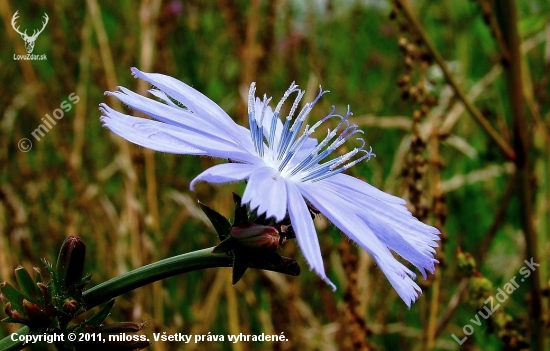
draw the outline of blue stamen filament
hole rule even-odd
[[[372,146],[368,152],[364,149],[366,142],[361,138],[355,139],[362,142],[362,145],[332,160],[323,163],[319,163],[353,136],[358,133],[364,133],[354,124],[350,124],[348,118],[352,114],[349,107],[345,116],[335,114],[335,109],[333,105],[331,112],[312,126],[306,125],[302,134],[298,137],[301,128],[307,117],[322,95],[328,92],[321,90],[312,102],[305,104],[294,120],[292,120],[305,91],[298,89],[297,85],[293,82],[279,102],[271,117],[269,134],[264,126],[264,120],[271,98],[263,97],[262,104],[262,111],[258,122],[256,118],[255,103],[255,83],[251,84],[248,97],[248,111],[251,136],[257,154],[273,167],[277,168],[281,175],[290,178],[298,175],[301,182],[309,181],[314,182],[322,180],[340,173],[352,167],[363,160],[376,156],[372,151]],[[300,150],[318,126],[335,116],[341,119],[335,129],[328,131],[327,136],[296,164],[291,164]],[[277,124],[282,106],[294,91],[298,93],[282,128],[281,135],[277,138]],[[266,158],[264,154],[264,137],[270,152]],[[366,154],[358,158],[352,159],[360,152]]]

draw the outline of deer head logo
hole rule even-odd
[[[30,36],[26,35],[27,29],[23,32],[19,31],[19,26],[16,27],[16,21],[18,17],[18,11],[16,11],[12,18],[11,24],[15,31],[20,34],[22,38],[25,42],[25,46],[27,53],[31,54],[34,48],[35,42],[38,36],[44,29],[47,24],[49,19],[46,13],[44,15],[44,20],[42,28],[39,30],[33,30],[33,34]]]

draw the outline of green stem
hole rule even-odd
[[[225,253],[219,254],[212,253],[212,248],[208,248],[165,259],[139,268],[107,281],[87,290],[82,294],[87,310],[135,289],[162,279],[191,271],[217,267],[231,267],[231,261]]]
[[[534,212],[533,195],[535,191],[532,179],[531,162],[529,151],[531,142],[530,135],[530,129],[524,112],[525,108],[523,90],[521,44],[521,39],[519,35],[516,1],[510,0],[494,1],[497,18],[503,35],[504,41],[509,51],[510,57],[509,64],[505,68],[507,73],[508,91],[514,129],[514,150],[517,156],[515,161],[518,177],[518,192],[520,203],[520,220],[526,243],[526,258],[537,263],[541,263],[538,249],[539,243],[533,221]],[[529,280],[531,285],[530,312],[531,350],[541,351],[546,350],[545,341],[545,334],[543,317],[544,313],[542,299],[541,279],[539,270],[535,270]]]
[[[449,69],[445,61],[432,42],[421,24],[416,17],[406,0],[396,0],[396,2],[400,7],[409,22],[415,29],[425,45],[432,55],[434,59],[441,69],[449,84],[453,89],[458,98],[461,100],[467,110],[481,127],[489,136],[501,149],[508,159],[515,160],[516,156],[515,152],[501,135],[493,128],[489,122],[477,108],[468,99],[465,93],[463,92],[454,76]]]
[[[3,351],[8,351],[19,350],[23,348],[23,343],[18,341],[15,341],[11,340],[11,334],[4,338],[5,339],[0,340],[0,350]],[[14,332],[20,335],[25,335],[29,333],[29,327],[25,326]]]
[[[83,299],[87,309],[89,309],[106,302],[120,295],[156,281],[183,273],[198,270],[217,267],[231,267],[231,260],[226,253],[216,254],[211,252],[213,248],[208,248],[165,259],[139,268],[131,271],[100,284],[83,292]],[[23,348],[23,343],[19,341],[13,341],[10,334],[0,341],[0,351],[9,350],[19,350]],[[21,335],[25,335],[29,333],[29,328],[26,326],[15,332]]]

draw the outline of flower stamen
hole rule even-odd
[[[299,92],[298,85],[296,85],[294,81],[292,83],[279,102],[276,107],[271,121],[269,140],[268,141],[271,151],[273,151],[275,147],[275,139],[277,122],[279,118],[280,111],[284,103],[288,98],[291,94],[297,91]]]

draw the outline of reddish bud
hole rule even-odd
[[[80,283],[83,276],[84,263],[86,251],[86,247],[83,241],[79,237],[69,236],[64,241],[60,250],[57,262],[56,269],[61,283],[66,288],[68,288],[75,284]]]
[[[260,225],[254,223],[250,223],[241,226],[233,227],[230,232],[230,236],[234,238],[240,244],[248,248],[255,249],[266,249],[274,251],[279,247],[280,237],[279,233],[275,227]]]
[[[18,311],[14,309],[12,309],[11,304],[12,303],[7,303],[4,311],[8,317],[12,318],[12,322],[26,324],[28,324],[28,319],[22,314]]]
[[[49,325],[50,318],[45,310],[40,306],[25,299],[23,301],[23,309],[26,316],[29,321],[28,326],[38,326],[45,327]]]
[[[77,300],[74,299],[70,297],[63,301],[61,308],[63,312],[68,313],[66,314],[72,315],[76,313],[80,306],[80,305]]]

